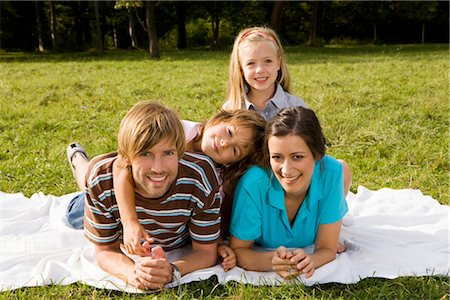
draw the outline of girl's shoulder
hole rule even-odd
[[[199,127],[201,126],[201,123],[187,120],[181,120],[184,130],[185,134],[186,142],[189,142],[195,139],[195,138],[198,134]]]
[[[287,108],[299,106],[303,107],[308,108],[308,107],[304,100],[296,96],[295,96],[284,90],[280,84],[278,84],[277,87],[276,92],[273,98],[273,102],[277,105],[277,107],[281,109],[283,108]]]

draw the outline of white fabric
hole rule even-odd
[[[200,125],[202,124],[198,122],[195,122],[186,120],[182,120],[183,130],[184,128],[186,142],[188,143],[195,139],[195,137],[197,137]]]
[[[299,281],[307,285],[332,282],[343,283],[355,283],[364,278],[369,277],[395,278],[400,276],[449,275],[450,271],[449,254],[449,222],[450,206],[441,205],[429,196],[425,196],[418,190],[400,190],[384,189],[372,191],[360,186],[356,195],[351,193],[348,198],[349,212],[344,219],[341,239],[347,247],[347,251],[337,256],[337,259],[316,270],[313,277],[308,280],[300,276]],[[65,220],[65,210],[74,193],[58,197],[39,193],[27,198],[20,194],[8,194],[0,192],[0,291],[28,286],[37,286],[51,284],[70,284],[78,281],[95,287],[136,292],[140,292],[101,270],[96,264],[94,248],[83,236],[83,231],[69,228]],[[181,284],[204,279],[216,275],[220,284],[232,280],[256,285],[263,284],[279,284],[284,281],[273,272],[249,272],[237,267],[225,273],[220,266],[215,266],[182,276]],[[169,252],[169,258],[173,259],[183,254],[188,248]]]

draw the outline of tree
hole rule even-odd
[[[426,24],[431,22],[436,16],[438,4],[436,1],[427,1],[425,2],[412,2],[398,3],[397,6],[398,10],[408,21],[415,22],[419,22],[421,26],[420,37],[421,43],[424,44],[425,42],[425,36]]]
[[[316,40],[318,16],[318,2],[317,0],[313,0],[311,3],[312,7],[311,22],[311,27],[310,36],[307,44],[308,46],[312,46],[316,45]]]
[[[177,48],[180,49],[186,49],[187,47],[187,40],[185,24],[186,20],[186,11],[187,11],[185,2],[176,2],[175,5],[176,14],[177,32]]]
[[[271,27],[276,31],[278,31],[280,25],[282,12],[283,5],[283,1],[275,1],[273,5],[271,19]]]
[[[103,53],[104,52],[103,45],[102,34],[100,17],[99,6],[99,2],[95,0],[93,1],[95,14],[96,20],[96,38],[97,42],[96,45],[97,50],[99,53]]]
[[[157,34],[156,29],[155,21],[154,6],[154,2],[152,1],[147,1],[146,4],[146,23],[147,31],[149,39],[149,55],[151,59],[156,59],[160,58],[159,43]]]
[[[52,47],[54,51],[58,51],[59,50],[58,39],[56,28],[56,19],[55,8],[53,0],[51,0],[49,1],[50,27],[51,37],[52,43]]]
[[[212,38],[210,44],[210,49],[213,50],[217,48],[218,44],[219,34],[220,16],[224,9],[224,3],[222,2],[217,2],[213,1],[215,2],[210,2],[208,3],[206,8],[210,15]]]
[[[135,16],[137,17],[140,22],[139,16],[137,10],[138,8],[143,7],[143,5],[142,1],[132,0],[117,0],[114,7],[116,9],[125,9],[127,10],[128,20],[128,34],[130,38],[131,46],[133,48],[139,49],[138,42],[136,37],[135,22]],[[145,25],[144,28],[145,30]]]
[[[75,41],[76,39],[76,50],[80,51],[86,49],[86,46],[91,43],[91,32],[89,18],[89,2],[83,1],[78,0],[78,1],[71,2],[72,12],[74,19],[74,28],[76,36]]]
[[[36,18],[37,27],[38,35],[38,46],[39,52],[43,52],[44,50],[43,35],[42,28],[42,24],[40,10],[39,1],[37,0],[35,0]]]

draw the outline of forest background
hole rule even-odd
[[[160,58],[161,50],[174,49],[218,49],[230,47],[235,36],[242,28],[257,25],[270,26],[278,32],[284,45],[304,45],[317,46],[333,44],[348,44],[373,43],[377,44],[396,43],[449,43],[449,1],[443,1],[124,1],[39,1],[0,1],[0,49],[4,51],[80,51],[93,50],[100,53],[107,49],[147,49],[151,58]]]

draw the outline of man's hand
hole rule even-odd
[[[126,250],[129,254],[143,256],[150,256],[149,248],[142,247],[141,239],[152,244],[153,240],[150,236],[145,230],[143,226],[137,221],[123,224],[123,243]]]
[[[168,283],[172,281],[172,274],[173,272],[172,267],[166,257],[163,249],[159,246],[158,246],[151,249],[152,254],[151,256],[143,257],[139,258],[135,263],[134,272],[137,276],[138,281],[142,284],[143,288],[146,289],[154,290],[162,288]]]
[[[219,245],[218,248],[218,255],[221,259],[222,261],[221,265],[225,272],[231,269],[236,266],[236,256],[234,252],[229,246],[225,245]]]

